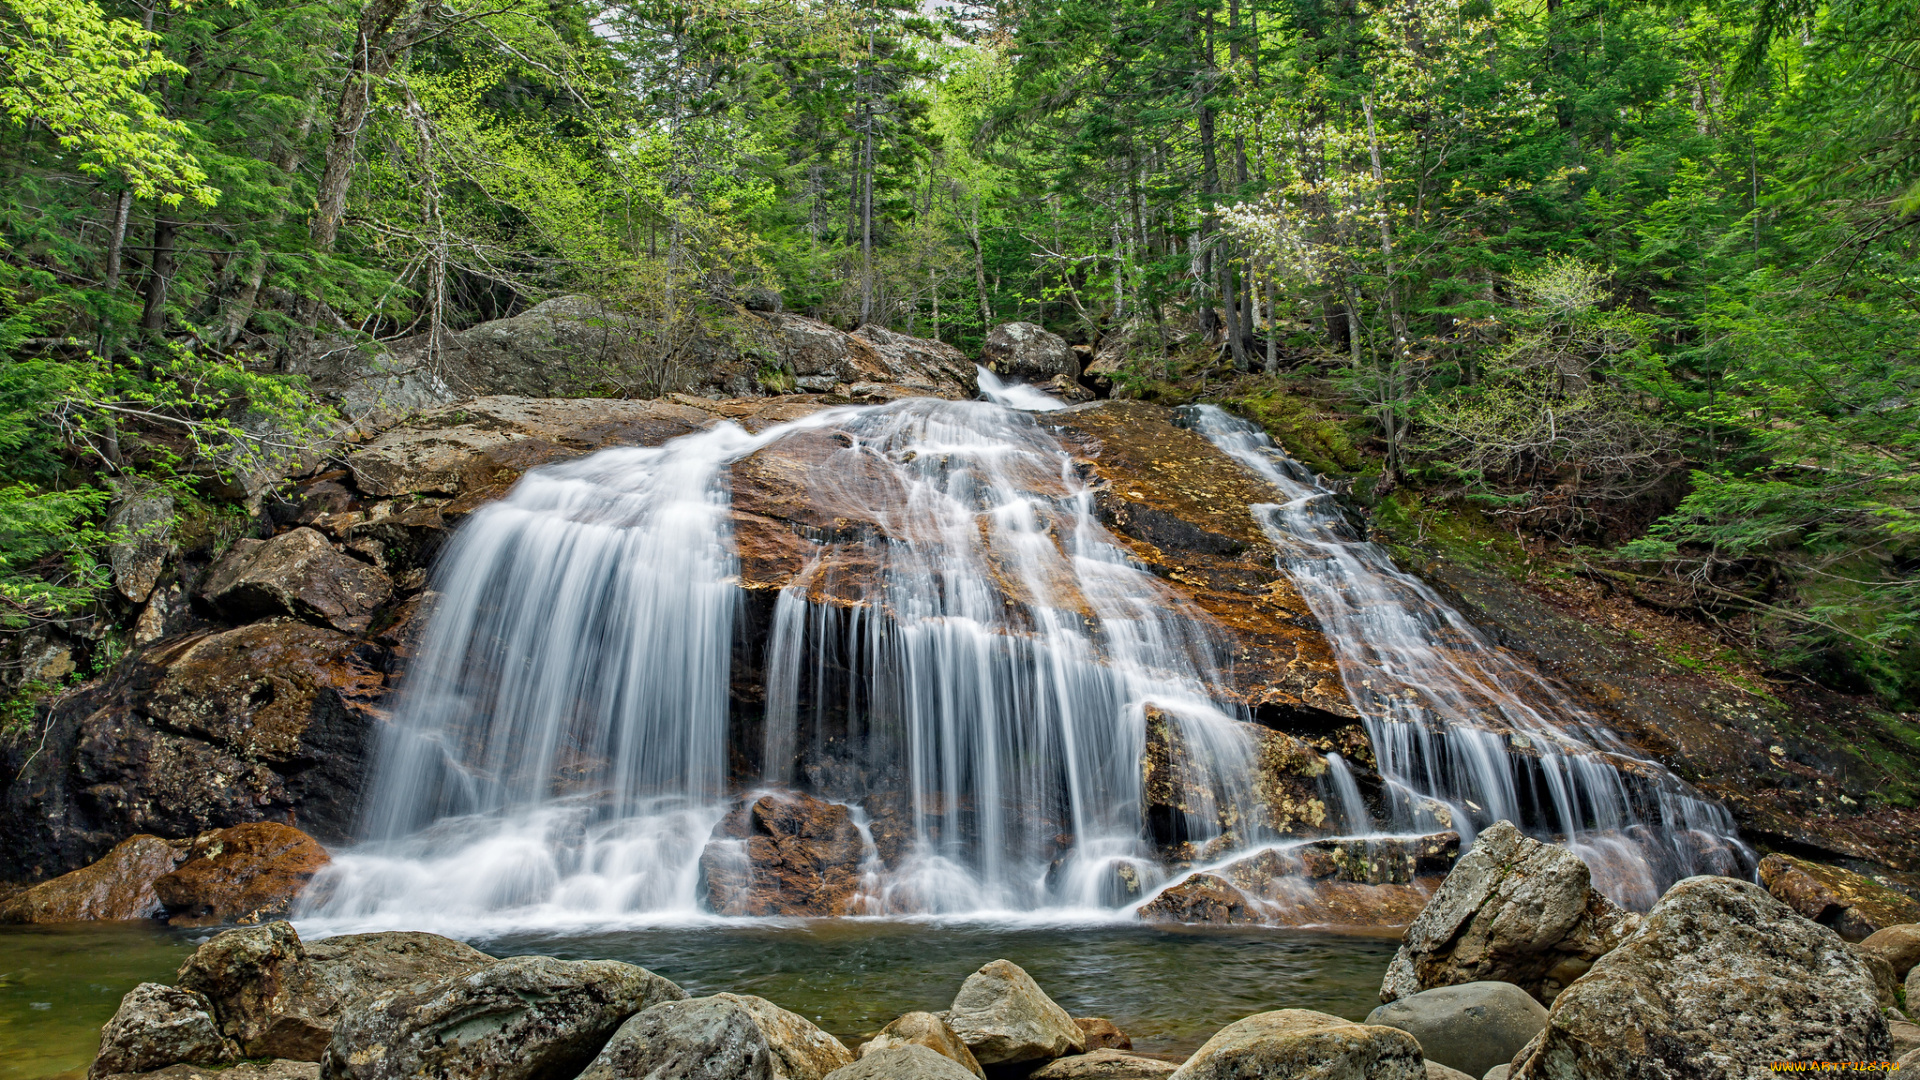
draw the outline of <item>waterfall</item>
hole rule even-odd
[[[562,923],[698,915],[699,854],[727,808],[729,788],[798,785],[850,803],[874,793],[858,817],[869,849],[861,909],[884,914],[1111,907],[1164,877],[1143,830],[1142,761],[1150,709],[1178,728],[1190,777],[1222,805],[1245,806],[1249,837],[1259,829],[1244,711],[1214,699],[1226,653],[1210,622],[1128,556],[1094,518],[1092,494],[1065,448],[1032,414],[991,403],[912,399],[882,406],[831,409],[751,435],[727,422],[652,449],[616,449],[528,473],[505,499],[473,514],[435,568],[431,619],[381,747],[366,816],[368,842],[342,854],[311,889],[307,915],[349,921]],[[806,533],[810,555],[768,604],[759,776],[739,776],[741,705],[729,700],[745,606],[733,520],[735,465],[756,454],[793,454],[809,489],[785,492],[850,524]],[[899,846],[889,867],[870,855],[883,824]]]
[[[1439,824],[1436,802],[1468,841],[1478,827],[1504,818],[1539,834],[1559,837],[1593,867],[1596,886],[1618,901],[1644,910],[1674,880],[1695,873],[1742,874],[1752,863],[1728,811],[1636,752],[1530,667],[1493,645],[1429,587],[1396,567],[1385,550],[1356,534],[1319,478],[1280,451],[1258,427],[1210,405],[1182,410],[1193,429],[1277,488],[1287,501],[1250,508],[1278,552],[1278,562],[1319,621],[1336,656],[1349,698],[1363,719],[1391,798],[1390,827],[1422,830]]]

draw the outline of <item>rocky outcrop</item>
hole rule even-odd
[[[1823,865],[1781,854],[1770,854],[1760,861],[1759,877],[1770,893],[1804,917],[1831,928],[1848,941],[1863,941],[1882,928],[1920,921],[1920,903],[1868,878],[1837,867]]]
[[[1015,376],[1044,384],[1062,375],[1070,384],[1081,374],[1079,361],[1064,339],[1035,324],[1026,322],[1011,322],[997,325],[989,330],[982,344],[982,357],[989,368],[998,374]]]
[[[1863,948],[1880,956],[1888,962],[1896,978],[1904,980],[1908,974],[1920,961],[1920,924],[1904,923],[1885,927],[1871,934],[1860,943]]]
[[[493,962],[493,958],[460,942],[426,933],[396,932],[341,936],[304,944],[289,923],[277,922],[219,934],[198,949],[180,969],[179,985],[202,994],[210,1002],[224,1035],[239,1046],[242,1056],[319,1061],[339,1018],[351,1004],[418,981],[454,976]]]
[[[1249,1016],[1220,1030],[1171,1075],[1169,1080],[1238,1080],[1249,1077],[1293,1077],[1317,1080],[1425,1080],[1425,1069],[1420,1047],[1416,1039],[1399,1029],[1358,1024],[1327,1014],[1302,1009],[1287,1009]]]
[[[1544,1031],[1513,1061],[1512,1080],[1607,1080],[1658,1076],[1724,1076],[1756,1080],[1771,1075],[1773,1062],[1889,1061],[1892,1043],[1866,968],[1833,932],[1804,920],[1757,885],[1726,878],[1695,877],[1679,882],[1655,905],[1631,939],[1595,963],[1591,972],[1557,996]]]
[[[1140,917],[1149,921],[1224,924],[1240,923],[1297,926],[1388,927],[1407,926],[1420,914],[1458,853],[1459,835],[1447,832],[1422,837],[1369,840],[1321,840],[1299,845],[1263,850],[1207,872],[1192,874],[1162,891],[1140,909]]]
[[[803,1018],[759,997],[723,993],[708,997],[671,1001],[654,1005],[626,1020],[580,1075],[578,1080],[625,1080],[645,1076],[653,1080],[820,1080],[855,1061],[844,1045]]]
[[[1179,1068],[1176,1063],[1112,1048],[1091,1049],[1086,1053],[1057,1059],[1028,1074],[1030,1080],[1164,1080]]]
[[[613,961],[568,961],[534,956],[502,960],[453,977],[418,982],[365,999],[347,1008],[336,1023],[321,1068],[329,1080],[394,1080],[425,1075],[520,1080],[578,1076],[628,1017],[663,1001],[681,1000],[685,995],[676,985],[642,968]]]
[[[1480,834],[1406,932],[1382,986],[1381,999],[1389,1003],[1435,987],[1482,981],[1511,982],[1546,1002],[1632,933],[1638,920],[1591,888],[1589,868],[1568,850],[1529,839],[1509,822],[1498,822]]]
[[[848,807],[796,792],[739,800],[716,827],[699,862],[708,904],[713,911],[727,915],[835,916],[851,913],[865,847]]]
[[[201,595],[226,617],[236,619],[285,613],[346,632],[363,632],[371,623],[372,614],[386,603],[392,595],[392,582],[380,569],[336,550],[319,532],[302,527],[267,540],[242,539],[236,542],[232,551],[213,567],[201,588]]]
[[[236,1048],[219,1033],[206,998],[190,990],[143,982],[123,998],[119,1007],[102,1032],[100,1050],[87,1075],[95,1080],[108,1074],[145,1072],[180,1063],[215,1066],[237,1057]]]
[[[920,1045],[905,1045],[885,1049],[866,1056],[829,1074],[828,1080],[968,1080],[974,1075],[948,1058]]]
[[[152,888],[158,877],[171,872],[188,853],[188,844],[143,834],[125,839],[95,863],[36,885],[0,903],[0,923],[62,923],[89,920],[128,920],[150,918],[162,913],[162,905]]]
[[[1398,1028],[1416,1037],[1427,1060],[1478,1078],[1497,1065],[1506,1064],[1544,1028],[1549,1012],[1529,994],[1513,984],[1500,982],[1472,982],[1427,990],[1374,1009],[1365,1023]]]
[[[188,855],[177,868],[153,881],[153,891],[167,911],[170,924],[181,926],[205,926],[233,922],[251,923],[287,915],[293,902],[319,869],[332,860],[320,843],[296,829],[274,822],[257,822],[232,827],[195,839]]]
[[[1047,996],[1025,971],[1007,960],[995,960],[969,976],[951,1005],[945,1021],[966,1044],[983,1067],[1052,1059],[1084,1050],[1084,1036],[1068,1013]]]
[[[983,1080],[985,1075],[979,1063],[964,1041],[950,1028],[942,1018],[931,1013],[915,1011],[905,1014],[891,1022],[873,1039],[861,1045],[858,1051],[860,1058],[881,1051],[909,1045],[921,1046],[950,1059]]]

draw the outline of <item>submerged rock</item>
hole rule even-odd
[[[1759,865],[1759,877],[1770,893],[1807,919],[1832,928],[1848,941],[1863,941],[1881,928],[1920,921],[1920,903],[1868,878],[1840,868],[1815,863],[1780,854],[1767,855]]]
[[[997,374],[1018,376],[1043,384],[1063,375],[1070,382],[1077,379],[1080,373],[1079,361],[1064,339],[1035,324],[1026,322],[1011,322],[996,325],[989,330],[981,346],[983,360]]]
[[[1090,1052],[1101,1049],[1132,1050],[1131,1037],[1105,1017],[1089,1018],[1075,1018],[1074,1023],[1080,1029],[1086,1051]]]
[[[372,614],[390,599],[394,584],[379,568],[338,551],[318,532],[304,526],[268,540],[243,539],[212,569],[201,587],[201,595],[225,616],[239,619],[272,614],[287,614],[349,632],[362,632],[370,625]]]
[[[1726,878],[1696,877],[1679,882],[1654,906],[1630,940],[1597,961],[1590,972],[1556,998],[1545,1029],[1515,1060],[1511,1080],[1603,1080],[1666,1076],[1766,1077],[1774,1062],[1886,1061],[1892,1052],[1887,1023],[1877,1007],[1871,975],[1853,952],[1829,930],[1806,921],[1755,884]]]
[[[1113,1048],[1097,1048],[1084,1053],[1059,1058],[1030,1073],[1029,1080],[1164,1080],[1180,1067],[1174,1063]]]
[[[974,1075],[950,1059],[924,1046],[909,1044],[885,1049],[866,1056],[829,1074],[827,1080],[970,1080]]]
[[[172,871],[187,854],[188,844],[143,834],[125,839],[94,864],[33,886],[0,904],[0,923],[59,923],[92,920],[130,920],[160,915],[163,906],[153,890],[154,880]]]
[[[565,961],[530,955],[499,961],[460,975],[419,982],[353,1004],[338,1018],[323,1061],[322,1075],[330,1080],[396,1080],[420,1076],[458,1077],[462,1080],[542,1080],[579,1075],[627,1018],[662,1001],[680,1000],[685,996],[678,986],[640,967],[613,961]]]
[[[87,1075],[96,1079],[110,1074],[145,1072],[180,1063],[209,1066],[227,1062],[238,1056],[235,1048],[218,1030],[207,998],[190,990],[144,982],[127,994],[102,1032],[99,1052]]]
[[[875,1038],[859,1046],[858,1055],[863,1058],[869,1054],[908,1045],[922,1046],[952,1060],[983,1080],[985,1075],[979,1063],[967,1045],[939,1016],[922,1010],[905,1014],[891,1022]]]
[[[201,926],[230,922],[252,922],[287,915],[293,902],[318,870],[332,860],[323,846],[302,831],[274,822],[260,822],[236,826],[197,838],[185,860],[177,868],[153,881],[154,892],[166,909],[172,925]]]
[[[1368,1016],[1366,1023],[1394,1027],[1414,1035],[1428,1060],[1478,1078],[1496,1065],[1507,1063],[1544,1027],[1549,1011],[1519,986],[1502,982],[1473,982],[1430,989],[1379,1007]]]
[[[652,1080],[819,1080],[855,1061],[844,1045],[803,1018],[757,996],[725,994],[662,1002],[626,1019],[580,1076],[578,1080],[629,1080],[642,1077]]]
[[[1388,1003],[1434,987],[1481,981],[1511,982],[1546,1002],[1632,933],[1638,919],[1591,888],[1588,867],[1570,852],[1526,837],[1509,822],[1501,821],[1482,831],[1408,930],[1383,982],[1380,998]]]
[[[864,845],[848,807],[799,793],[784,793],[739,800],[716,827],[699,861],[707,903],[713,911],[725,915],[835,916],[849,914],[859,882]]]
[[[340,1015],[351,1005],[382,992],[426,979],[452,976],[493,962],[493,958],[455,940],[415,931],[341,936],[304,944],[288,922],[223,932],[199,948],[180,969],[179,983],[208,997],[225,1035],[238,1043],[244,1056],[320,1061]]]
[[[1286,1077],[1301,1080],[1426,1080],[1420,1045],[1412,1036],[1395,1028],[1364,1025],[1310,1010],[1288,1009],[1252,1015],[1220,1030],[1170,1076],[1170,1080],[1245,1080],[1256,1077]]]
[[[1084,1037],[1071,1016],[1048,996],[1023,969],[1006,960],[994,960],[967,978],[947,1014],[946,1023],[966,1044],[983,1067],[1049,1059],[1084,1050]]]

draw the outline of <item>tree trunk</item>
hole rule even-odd
[[[153,248],[146,288],[141,326],[144,330],[157,334],[165,330],[169,286],[174,272],[176,242],[179,224],[167,218],[156,219],[153,237]]]
[[[116,199],[114,216],[110,228],[103,281],[103,288],[109,292],[117,290],[122,273],[122,266],[124,255],[124,244],[134,197],[131,190],[122,190]]]

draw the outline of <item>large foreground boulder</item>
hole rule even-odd
[[[952,1060],[924,1046],[909,1044],[885,1049],[866,1056],[829,1074],[828,1080],[967,1080],[973,1075]]]
[[[288,914],[292,904],[317,871],[332,861],[324,847],[302,831],[276,822],[259,822],[235,826],[195,839],[189,857],[175,869],[153,881],[153,891],[168,912],[171,925],[202,926],[236,922],[256,922]]]
[[[859,1056],[908,1045],[922,1046],[952,1060],[983,1080],[985,1075],[979,1063],[964,1041],[938,1016],[923,1010],[905,1014],[891,1022],[873,1039],[861,1045],[858,1051]]]
[[[1494,1066],[1509,1062],[1544,1026],[1549,1012],[1529,994],[1513,984],[1498,982],[1475,982],[1435,988],[1380,1006],[1367,1017],[1367,1024],[1395,1027],[1416,1037],[1427,1059],[1479,1078]]]
[[[1287,1009],[1253,1015],[1222,1028],[1174,1073],[1168,1080],[1250,1080],[1283,1076],[1292,1080],[1425,1080],[1426,1073],[1420,1045],[1412,1036],[1396,1028],[1364,1025],[1310,1010]]]
[[[1381,999],[1388,1003],[1434,987],[1481,981],[1511,982],[1546,1002],[1632,933],[1638,919],[1591,888],[1589,867],[1567,850],[1531,839],[1503,820],[1481,833],[1407,931],[1381,988]]]
[[[1860,874],[1780,854],[1770,854],[1759,865],[1760,880],[1770,893],[1807,919],[1830,927],[1848,941],[1861,942],[1882,928],[1920,921],[1920,903]]]
[[[1046,1060],[1084,1051],[1084,1037],[1071,1016],[1048,996],[1023,969],[1005,959],[989,962],[968,978],[953,1001],[946,1022],[967,1045],[982,1066]]]
[[[700,861],[709,907],[722,915],[779,916],[836,916],[849,914],[859,883],[864,844],[848,807],[801,793],[779,793],[738,801],[714,830]]]
[[[724,994],[659,1003],[635,1015],[620,1026],[578,1080],[629,1080],[642,1077],[652,1080],[820,1080],[855,1060],[843,1044],[803,1018],[756,996]]]
[[[1678,883],[1655,905],[1631,939],[1595,963],[1590,972],[1556,998],[1545,1029],[1515,1060],[1511,1080],[1623,1080],[1653,1077],[1766,1078],[1774,1062],[1889,1061],[1892,1047],[1886,1020],[1877,1008],[1872,977],[1854,953],[1831,931],[1805,920],[1757,885],[1728,878],[1694,877]]]
[[[379,568],[336,550],[320,532],[302,526],[268,540],[242,539],[213,567],[201,589],[201,595],[223,615],[241,621],[261,615],[286,614],[355,634],[368,628],[373,613],[390,599],[394,585]]]
[[[451,977],[494,962],[494,958],[458,941],[427,933],[395,932],[341,936],[304,944],[289,923],[274,923],[224,932],[200,947],[180,969],[179,984],[208,998],[225,1036],[235,1041],[244,1056],[320,1061],[340,1016],[353,1003],[421,980]]]
[[[337,1021],[323,1063],[322,1076],[334,1080],[389,1080],[425,1076],[486,1080],[538,1080],[579,1075],[627,1018],[660,1002],[685,998],[679,986],[640,967],[612,961],[564,961],[532,955],[504,960],[449,978],[419,982],[351,1005]]]
[[[88,1073],[92,1079],[112,1074],[144,1072],[180,1063],[215,1066],[238,1056],[236,1049],[218,1030],[207,999],[191,990],[144,982],[124,996],[119,1007],[102,1032],[99,1052]]]
[[[163,907],[153,890],[154,880],[172,871],[187,854],[188,844],[143,834],[125,839],[95,863],[36,885],[0,904],[0,923],[60,923],[91,920],[129,920],[156,917]]]

